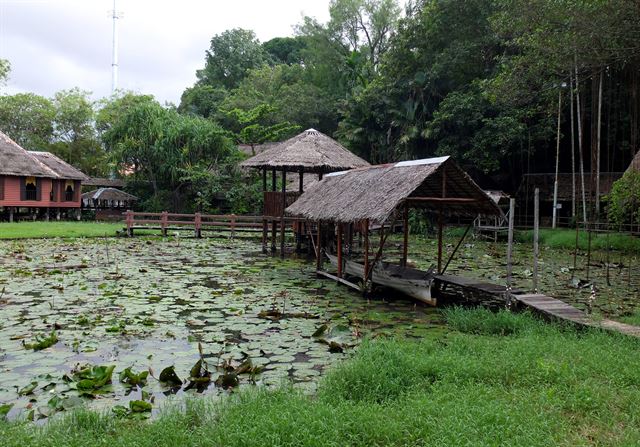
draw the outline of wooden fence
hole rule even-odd
[[[230,215],[211,215],[198,213],[192,214],[184,214],[163,212],[161,213],[149,213],[128,211],[124,213],[125,217],[126,232],[128,236],[133,236],[134,230],[138,229],[143,230],[160,230],[162,235],[166,237],[168,230],[182,230],[192,228],[196,237],[201,237],[203,230],[230,232],[232,237],[238,232],[246,232],[257,233],[262,232],[264,216]]]

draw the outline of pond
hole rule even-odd
[[[363,336],[385,334],[419,338],[444,331],[438,312],[403,298],[386,300],[384,294],[371,301],[334,282],[315,278],[312,265],[303,259],[271,257],[261,254],[255,241],[219,239],[124,239],[100,238],[94,239],[0,241],[0,402],[10,418],[26,416],[38,420],[79,404],[102,409],[115,408],[120,415],[144,415],[159,408],[166,396],[198,394],[216,395],[230,392],[229,387],[261,385],[271,387],[288,380],[306,392],[313,392],[319,379],[329,366],[348,355]],[[171,365],[179,380],[171,376]]]

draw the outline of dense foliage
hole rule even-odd
[[[217,125],[233,143],[254,146],[264,142],[281,140],[311,126],[339,139],[353,151],[374,163],[444,154],[452,155],[472,174],[485,180],[483,186],[515,191],[524,172],[554,172],[558,145],[560,172],[592,173],[624,171],[638,148],[640,105],[640,7],[635,0],[596,1],[548,0],[411,0],[402,8],[397,0],[330,0],[328,22],[322,23],[312,17],[303,17],[294,35],[260,42],[252,30],[230,29],[212,37],[195,84],[184,91],[179,106],[167,114],[199,117]],[[75,90],[61,92],[51,99],[29,94],[0,96],[0,128],[29,149],[49,149],[92,174],[107,174],[128,161],[109,149],[105,133],[127,104],[153,99],[128,93],[92,103],[86,92]],[[187,208],[193,204],[178,204],[171,198],[176,185],[147,188],[159,207]],[[580,198],[575,196],[571,215],[592,214]],[[7,78],[10,66],[7,61],[0,61],[0,83]],[[594,196],[600,184],[586,180],[585,192]],[[153,183],[148,170],[137,172],[138,179]],[[177,165],[167,168],[176,174],[182,167]],[[193,189],[188,179],[180,188]],[[211,198],[211,190],[198,192]],[[161,121],[166,113],[152,115]]]

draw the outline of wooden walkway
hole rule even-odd
[[[599,320],[594,319],[584,312],[560,300],[540,294],[514,294],[513,297],[517,302],[548,318],[562,321],[566,321],[580,326],[584,326],[619,332],[631,336],[640,337],[640,327],[622,323],[607,319]]]
[[[607,319],[598,320],[593,318],[584,312],[558,299],[540,294],[527,294],[514,288],[511,293],[514,300],[522,307],[527,308],[549,319],[568,322],[578,326],[595,328],[622,333],[629,336],[640,337],[640,326],[635,326]],[[479,304],[489,307],[497,307],[506,305],[506,286],[488,283],[475,279],[449,275],[437,275],[434,280],[438,295],[463,302]]]

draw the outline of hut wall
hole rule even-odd
[[[3,183],[3,194],[0,198],[0,206],[9,207],[18,207],[41,208],[55,207],[68,208],[79,208],[81,200],[80,188],[81,186],[79,181],[74,181],[74,195],[73,200],[69,201],[65,200],[64,188],[65,180],[54,180],[47,178],[38,178],[39,186],[40,187],[39,200],[23,200],[22,195],[22,187],[25,177],[4,176]]]

